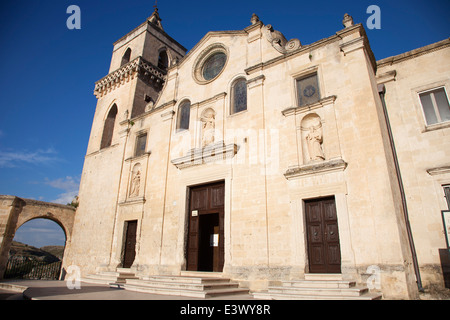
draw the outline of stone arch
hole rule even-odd
[[[125,51],[123,55],[121,61],[121,65],[119,66],[122,66],[128,63],[129,61],[130,63],[131,56],[131,52],[132,52],[131,48],[128,47]]]
[[[75,214],[75,208],[70,206],[28,199],[24,199],[14,196],[0,195],[0,278],[2,280],[5,269],[11,244],[17,229],[25,223],[31,220],[41,218],[52,220],[60,226],[64,232],[66,237],[66,249],[71,240],[73,225]]]

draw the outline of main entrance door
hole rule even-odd
[[[207,271],[222,272],[224,261],[224,182],[190,188],[190,194],[188,232],[187,251],[187,270],[192,271]]]
[[[136,235],[137,227],[137,220],[132,220],[134,221],[130,221],[126,222],[126,229],[127,227],[124,246],[123,263],[123,268],[130,268],[132,265],[134,261],[135,257]]]
[[[307,234],[309,269],[309,273],[341,273],[341,261],[338,226],[335,201],[334,197],[305,201]]]

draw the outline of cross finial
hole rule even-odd
[[[157,4],[157,0],[155,0],[155,5],[153,6],[155,10],[153,11],[158,11]]]

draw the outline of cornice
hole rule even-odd
[[[325,97],[314,103],[302,106],[290,107],[283,110],[281,112],[284,116],[288,116],[310,111],[318,108],[323,107],[329,104],[333,104],[337,97],[336,95],[332,95],[332,96]]]
[[[107,75],[103,78],[95,82],[94,95],[98,98],[100,98],[117,88],[133,79],[137,75],[144,81],[155,86],[160,88],[166,80],[166,74],[158,68],[140,56]]]
[[[425,54],[431,53],[438,50],[446,48],[450,46],[450,38],[447,38],[438,42],[422,47],[403,53],[398,55],[385,58],[377,61],[378,68],[380,68],[402,62],[407,60],[412,59]]]

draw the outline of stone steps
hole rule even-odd
[[[119,268],[118,267],[117,271],[105,271],[94,274],[89,274],[81,278],[81,281],[86,283],[103,284],[125,284],[127,279],[138,279],[135,274],[129,271],[129,269]]]
[[[183,296],[197,298],[204,298],[222,296],[229,296],[248,293],[248,289],[240,288],[238,282],[233,282],[226,278],[209,276],[205,277],[199,276],[191,276],[182,275],[178,276],[150,276],[139,279],[128,279],[122,287],[127,290],[157,294]]]
[[[253,293],[254,298],[259,299],[301,300],[368,300],[381,299],[381,294],[374,293],[370,293],[368,288],[364,286],[358,286],[355,281],[342,280],[342,275],[314,274],[305,275],[305,280],[282,281],[281,285],[273,286],[269,286],[268,290],[260,292]]]

